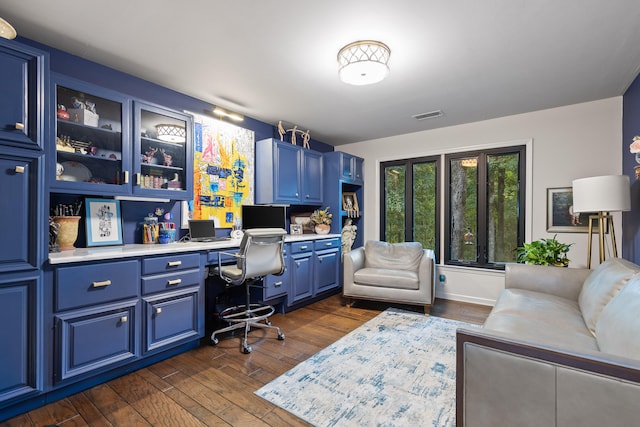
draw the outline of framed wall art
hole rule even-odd
[[[122,245],[123,241],[122,220],[119,200],[92,198],[85,198],[86,216],[86,233],[87,247],[115,245]]]
[[[572,233],[588,233],[589,219],[589,215],[597,215],[597,212],[587,212],[577,213],[573,211],[573,192],[572,187],[564,187],[560,188],[547,188],[547,232]],[[595,223],[593,232],[598,234],[597,223]]]

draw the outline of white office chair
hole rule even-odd
[[[276,329],[278,340],[284,340],[285,336],[278,327],[272,325],[268,319],[275,311],[273,306],[261,304],[251,304],[250,299],[250,288],[254,287],[268,275],[281,275],[285,269],[283,251],[284,237],[287,231],[277,228],[247,229],[243,236],[238,253],[232,253],[219,252],[218,265],[214,270],[229,286],[236,286],[244,284],[246,289],[246,304],[226,308],[220,314],[220,318],[231,325],[213,332],[211,336],[211,341],[215,346],[219,341],[216,335],[228,331],[244,328],[244,338],[242,344],[242,352],[248,355],[252,350],[248,344],[247,337],[251,327]],[[222,255],[230,255],[236,258],[238,263],[224,266],[221,262]]]

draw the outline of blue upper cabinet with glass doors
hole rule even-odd
[[[175,200],[188,200],[192,198],[193,174],[193,120],[191,116],[139,101],[134,101],[134,110],[133,189],[133,194],[154,197],[169,198]]]
[[[48,57],[44,55],[40,51],[13,41],[0,38],[0,138],[4,144],[23,148],[42,149],[44,133],[44,119],[42,106],[45,101],[45,93],[44,88],[48,74]]]
[[[84,82],[59,75],[52,74],[52,93],[56,109],[55,130],[56,144],[51,144],[48,174],[49,186],[52,191],[96,195],[120,195],[130,193],[130,161],[131,157],[130,138],[130,100],[125,95]]]

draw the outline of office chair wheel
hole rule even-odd
[[[252,352],[252,350],[251,346],[245,345],[243,345],[243,347],[242,351],[244,354],[248,354]]]
[[[284,333],[279,333],[277,337],[277,339],[281,341],[285,339],[285,337]]]
[[[212,338],[211,341],[211,345],[217,345],[219,342],[218,338]]]

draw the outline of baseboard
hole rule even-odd
[[[441,291],[436,292],[436,298],[445,299],[455,301],[468,303],[487,306],[495,306],[495,300],[486,298],[477,297],[466,295],[445,292]]]

